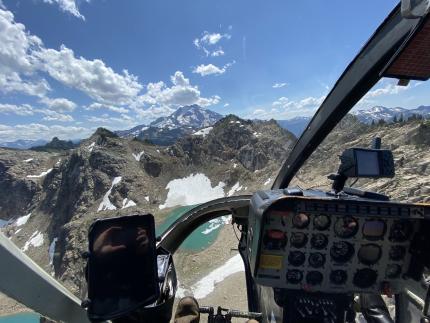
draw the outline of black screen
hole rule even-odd
[[[92,226],[89,234],[90,256],[89,265],[88,294],[90,301],[88,311],[90,318],[109,319],[121,316],[141,306],[148,305],[157,299],[159,293],[155,243],[155,234],[154,221],[152,215],[138,215],[97,221]]]

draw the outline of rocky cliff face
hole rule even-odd
[[[395,158],[396,176],[393,178],[373,180],[367,179],[360,179],[354,186],[368,190],[383,193],[397,200],[415,202],[430,202],[430,182],[430,121],[413,121],[375,126],[364,125],[352,116],[347,116],[324,141],[322,145],[318,148],[298,173],[292,184],[307,188],[315,188],[330,189],[331,182],[326,177],[330,174],[336,172],[339,164],[339,156],[344,149],[352,147],[361,147],[370,148],[373,137],[380,137],[382,141],[382,148],[392,149]]]
[[[1,200],[0,218],[10,222],[2,230],[22,249],[79,296],[83,288],[83,262],[80,256],[82,251],[86,250],[87,230],[93,219],[128,214],[133,211],[154,213],[157,222],[161,222],[169,211],[170,204],[166,203],[168,190],[166,186],[171,181],[199,173],[209,181],[211,186],[223,187],[224,195],[251,192],[264,185],[270,186],[270,176],[279,166],[282,159],[288,154],[295,139],[293,135],[282,129],[274,122],[252,122],[230,116],[221,120],[209,129],[198,131],[181,139],[174,145],[166,148],[132,139],[122,138],[104,129],[99,129],[90,138],[83,140],[77,148],[61,153],[53,153],[0,149],[0,190],[8,198]]]

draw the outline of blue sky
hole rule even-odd
[[[181,105],[196,103],[223,114],[233,113],[246,118],[271,118],[284,119],[313,113],[336,80],[364,43],[396,4],[396,1],[333,1],[315,0],[299,1],[191,0],[172,1],[108,0],[0,0],[0,141],[23,139],[48,139],[55,135],[65,138],[83,138],[100,126],[112,129],[126,129],[138,124],[147,123],[160,116],[169,114]],[[413,107],[429,103],[429,83],[412,82],[407,88],[396,87],[395,80],[381,80],[357,108],[368,108],[375,105]]]

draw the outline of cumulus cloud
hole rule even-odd
[[[24,105],[4,104],[0,103],[0,114],[13,114],[21,116],[29,116],[34,114],[33,108],[29,105],[25,104]]]
[[[38,112],[44,115],[44,116],[42,119],[46,121],[50,121],[69,122],[74,121],[73,117],[71,115],[65,114],[50,110],[44,109],[38,109],[37,112]]]
[[[54,125],[50,126],[45,125],[36,123],[29,124],[22,124],[11,126],[0,124],[0,142],[19,140],[20,139],[32,139],[34,140],[42,138],[51,138],[55,136],[64,139],[81,139],[86,137],[91,134],[92,130],[83,127],[69,126]]]
[[[47,107],[52,110],[63,113],[66,112],[70,112],[74,110],[77,106],[75,103],[65,98],[52,98],[44,97],[39,100],[39,102],[44,104]]]
[[[42,49],[35,54],[40,60],[42,69],[49,74],[52,78],[70,87],[74,88],[83,92],[92,98],[102,102],[116,104],[125,104],[130,102],[141,90],[142,86],[138,81],[137,77],[131,74],[126,69],[120,74],[115,72],[100,59],[88,60],[82,57],[75,57],[73,50],[62,45],[59,51],[54,49]]]
[[[40,38],[27,32],[24,25],[14,21],[14,16],[10,11],[0,9],[0,91],[4,93],[17,92],[42,97],[50,90],[49,84],[41,75],[45,73],[49,74],[52,78],[65,85],[80,91],[100,102],[111,104],[126,104],[131,102],[138,94],[143,87],[138,81],[137,77],[124,70],[119,74],[99,59],[89,60],[83,57],[77,57],[72,50],[63,45],[58,50],[45,48]]]
[[[212,55],[210,56],[220,56],[224,55],[224,52],[221,47],[215,50],[211,48],[223,39],[230,39],[231,35],[227,33],[223,34],[219,33],[210,33],[207,31],[205,31],[200,38],[195,38],[193,42],[194,46],[198,49],[203,51],[206,56]]]
[[[276,83],[271,86],[274,88],[281,88],[287,86],[287,83]]]
[[[85,18],[79,11],[78,6],[76,0],[42,0],[46,3],[51,4],[57,4],[59,7],[61,11],[69,13],[78,18],[85,20]],[[89,0],[84,1],[89,2]]]
[[[312,115],[325,99],[325,95],[320,97],[310,97],[304,98],[300,100],[292,100],[286,97],[281,97],[272,103],[272,108],[267,108],[259,107],[252,111],[248,117],[252,118],[267,119],[273,118],[276,119],[282,119],[289,118],[297,116],[301,116]]]
[[[193,72],[202,76],[213,75],[213,74],[218,75],[224,74],[227,70],[228,68],[234,64],[234,60],[232,63],[229,63],[220,68],[212,64],[208,64],[206,65],[202,64],[198,66],[193,69]]]
[[[95,102],[85,107],[86,110],[102,110],[104,109],[119,113],[128,113],[129,111],[128,109],[124,107],[120,107],[107,104],[97,103],[99,102]]]

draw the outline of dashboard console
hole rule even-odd
[[[404,287],[411,261],[410,244],[424,218],[430,216],[430,206],[422,204],[409,204],[365,199],[346,195],[335,196],[315,191],[305,191],[302,196],[288,196],[282,190],[256,192],[251,201],[248,232],[248,255],[254,280],[259,284],[284,289],[333,293],[381,293],[385,294],[398,292]]]

